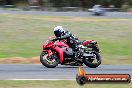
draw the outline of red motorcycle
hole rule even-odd
[[[79,46],[78,45],[79,49],[78,51],[75,51],[66,44],[66,41],[51,41],[51,37],[47,40],[46,44],[43,45],[43,49],[41,54],[40,57],[40,62],[45,66],[49,68],[53,68],[57,66],[59,64],[64,65],[68,65],[77,66],[81,64],[82,66],[83,62],[86,66],[93,68],[96,68],[97,67],[101,64],[101,60],[100,51],[98,47],[97,42],[93,40],[88,40],[81,42]]]

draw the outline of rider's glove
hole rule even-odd
[[[55,39],[50,40],[53,42],[55,42]]]
[[[60,40],[60,37],[57,37],[56,40]]]
[[[55,37],[57,38],[50,40],[54,42],[60,39],[60,37]]]

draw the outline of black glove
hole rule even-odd
[[[57,38],[50,40],[54,42],[60,39],[60,37],[55,37]]]
[[[57,40],[53,39],[50,41],[54,42]]]
[[[60,37],[56,37],[56,40],[60,40]]]

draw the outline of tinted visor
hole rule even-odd
[[[61,33],[58,29],[57,31],[54,31],[55,36],[57,37],[61,37]]]

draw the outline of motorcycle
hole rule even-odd
[[[93,40],[86,40],[80,43],[78,47],[78,51],[75,51],[66,44],[66,41],[52,41],[51,38],[53,37],[50,37],[45,44],[43,44],[42,48],[43,48],[42,52],[40,56],[40,62],[45,66],[49,68],[54,68],[59,65],[57,64],[66,65],[79,66],[80,64],[82,65],[83,63],[87,66],[91,68],[95,68],[99,66],[101,63],[101,61],[100,50],[99,50],[97,42]]]

